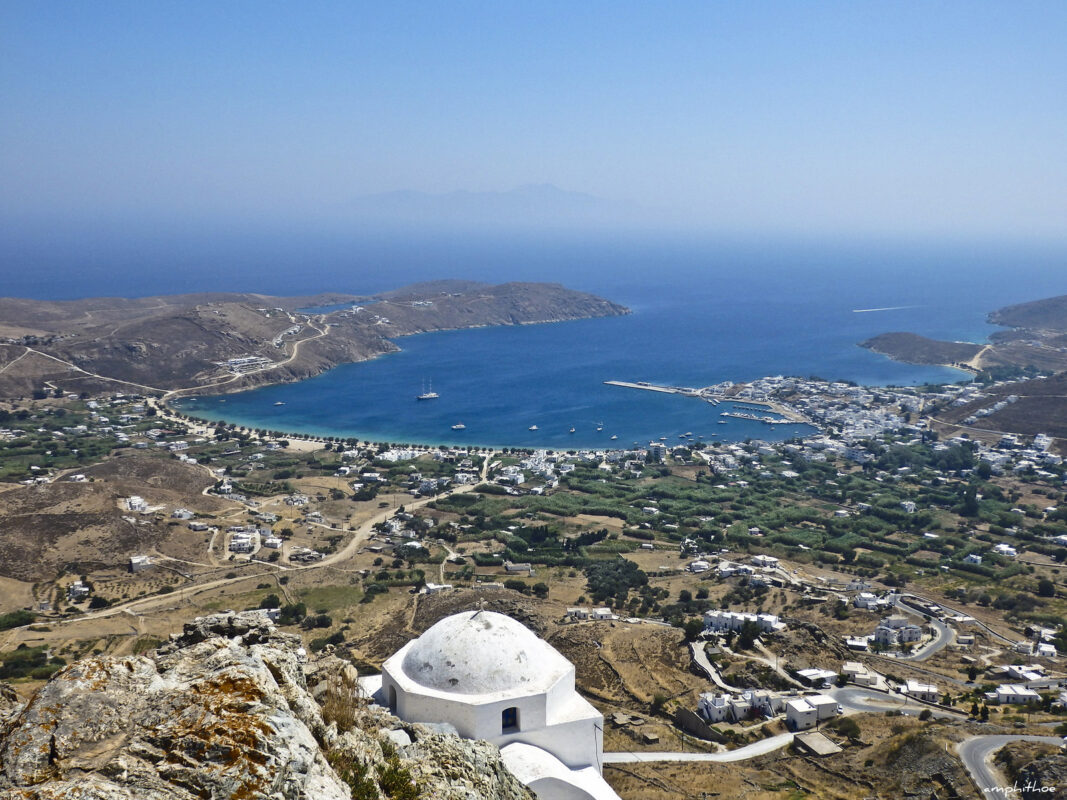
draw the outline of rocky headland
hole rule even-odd
[[[367,360],[398,349],[395,339],[417,333],[488,326],[544,323],[628,314],[629,309],[599,297],[553,284],[531,283],[486,284],[466,281],[436,281],[370,296],[328,294],[303,297],[276,297],[254,294],[200,294],[139,298],[99,298],[61,302],[0,297],[0,398],[26,397],[43,386],[71,391],[125,390],[136,393],[219,393],[311,377],[343,363]],[[239,367],[231,362],[236,359],[257,359]]]
[[[1011,329],[994,333],[989,344],[936,340],[908,332],[892,332],[878,335],[860,343],[864,347],[898,361],[923,365],[944,365],[976,372],[999,368],[1013,368],[1055,372],[1067,370],[1067,295],[1000,308],[988,314],[987,322]]]

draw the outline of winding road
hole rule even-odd
[[[897,608],[912,616],[929,617],[929,625],[935,629],[935,636],[933,640],[914,652],[906,655],[896,656],[897,660],[908,661],[922,661],[927,659],[951,644],[955,639],[955,633],[949,626],[936,617],[925,614],[919,610],[903,602],[904,595],[890,595],[892,604]]]
[[[1063,742],[1057,737],[1030,735],[984,735],[968,738],[956,746],[957,752],[964,766],[986,800],[1002,800],[1007,797],[1020,796],[1015,792],[1004,791],[1010,788],[991,764],[992,755],[1003,746],[1011,742],[1020,741],[1042,742],[1055,745],[1062,746]],[[1062,790],[1067,787],[1055,787]],[[1049,797],[1058,796],[1050,793]]]
[[[952,712],[919,702],[902,694],[883,692],[856,686],[848,686],[829,689],[825,693],[836,700],[845,709],[861,712],[897,711],[910,716],[917,716],[924,710],[930,710],[934,718],[958,720],[967,716],[964,711]]]

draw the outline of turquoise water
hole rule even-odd
[[[856,346],[874,334],[897,330],[914,331],[934,337],[980,341],[995,329],[984,321],[987,312],[1008,302],[1064,292],[1059,272],[1034,269],[1023,295],[1019,271],[977,270],[974,259],[926,254],[927,261],[898,261],[884,254],[791,253],[736,258],[713,250],[686,253],[684,258],[669,250],[645,253],[646,269],[635,270],[633,257],[615,269],[587,262],[568,282],[633,308],[630,316],[533,326],[490,328],[429,334],[397,339],[402,351],[365,363],[346,365],[303,383],[268,387],[235,395],[187,399],[180,406],[190,414],[249,426],[392,442],[457,443],[561,449],[640,445],[662,438],[674,444],[685,431],[707,440],[786,439],[812,431],[802,424],[773,426],[733,418],[719,425],[728,404],[714,407],[697,399],[603,385],[606,379],[697,386],[780,374],[849,380],[868,385],[909,385],[967,379],[959,370],[899,364]],[[422,402],[414,400],[428,380],[441,398]],[[929,260],[939,261],[939,269],[929,269]]]

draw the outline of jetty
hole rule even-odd
[[[706,387],[700,388],[662,385],[644,381],[605,380],[603,384],[625,388],[673,394],[703,399],[713,405],[727,401],[740,411],[732,412],[722,412],[721,416],[757,421],[767,424],[780,424],[795,423],[813,425],[806,417],[794,408],[778,402],[746,399],[734,399],[725,395],[720,387]],[[780,418],[769,416],[776,413]]]
[[[606,380],[605,384],[619,387],[651,391],[665,393],[683,394],[689,396],[696,396],[700,390],[687,387],[674,387],[658,385],[645,382],[632,382],[612,380]]]

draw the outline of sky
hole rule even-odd
[[[972,237],[1064,241],[1067,237],[1067,2],[1045,2],[643,2],[272,2],[68,2],[0,0],[0,225],[10,230],[58,231],[92,225],[145,226],[165,220],[181,225],[345,226],[362,196],[391,192],[497,192],[544,182],[634,210],[650,227],[733,233]]]

